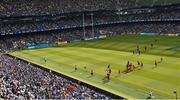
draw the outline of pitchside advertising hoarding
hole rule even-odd
[[[178,33],[176,34],[168,34],[168,36],[180,36],[180,34]]]
[[[41,45],[29,46],[26,48],[30,49],[35,49],[49,47],[57,45],[55,44],[61,45],[69,43],[67,42],[69,41],[64,41],[62,42],[56,42],[56,44],[49,43],[39,44]]]
[[[157,35],[157,33],[140,33],[140,35]]]
[[[42,44],[34,46],[29,46],[26,48],[31,49],[35,49],[47,47],[54,46],[54,44],[48,43],[44,43],[46,44]]]
[[[107,37],[107,35],[98,35],[100,36],[96,36],[93,38],[85,38],[85,40],[93,40],[98,39],[102,39]]]
[[[69,41],[64,41],[62,42],[56,42],[56,44],[61,45],[67,44],[68,42]]]
[[[180,36],[180,33],[171,33],[167,34],[161,34],[159,35],[169,36]],[[154,35],[158,35],[160,34],[158,33],[140,33],[140,35],[150,35],[148,36],[152,35],[150,36]]]

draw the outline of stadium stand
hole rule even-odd
[[[9,18],[2,18],[0,21],[0,27],[1,27],[0,31],[1,35],[8,34],[19,34],[24,33],[37,32],[55,30],[67,29],[72,28],[76,28],[86,26],[84,27],[92,26],[92,22],[95,27],[96,26],[107,24],[116,24],[127,23],[132,22],[130,23],[139,22],[155,22],[153,21],[160,22],[169,21],[173,22],[174,21],[179,22],[179,20],[180,14],[179,16],[180,9],[176,6],[170,6],[168,9],[163,7],[147,8],[131,9],[120,11],[107,11],[101,12],[103,11],[98,12],[94,12],[78,13],[77,14],[71,13],[59,16],[49,16],[37,17]],[[84,23],[83,20],[83,14],[84,16]],[[92,17],[93,17],[93,21],[92,21]]]
[[[116,6],[114,6],[115,2],[115,0],[79,0],[65,0],[67,1],[61,0],[48,0],[44,1],[40,0],[17,0],[19,1],[11,0],[1,0],[0,7],[1,8],[0,12],[0,16],[19,16],[36,15],[47,15],[51,14],[51,15],[55,14],[64,13],[73,12],[90,11],[94,11],[103,9],[103,10],[107,9],[108,10],[115,9]],[[15,8],[17,9],[14,9]]]
[[[96,92],[95,91],[83,86],[81,86],[78,84],[61,77],[58,76],[50,72],[46,71],[43,70],[32,65],[19,60],[15,58],[12,58],[8,56],[4,55],[0,55],[0,63],[1,67],[0,74],[0,98],[7,99],[53,99],[60,99],[58,98],[65,99],[110,99],[110,97],[101,94]],[[72,87],[74,88],[69,88]]]
[[[19,1],[11,0],[1,0],[0,5],[0,16],[8,17],[11,16],[18,16],[37,15],[46,15],[51,14],[51,15],[55,14],[73,12],[89,11],[104,10],[112,10],[137,7],[145,6],[162,5],[168,5],[178,3],[180,3],[179,0],[65,0],[67,1],[61,0],[48,0],[44,1],[40,0],[17,0]]]
[[[54,44],[57,42],[65,41],[69,41],[82,40],[83,38],[83,29],[82,28],[78,29],[70,30],[60,31],[62,32],[57,31],[43,32],[37,33],[33,33],[21,35],[14,35],[13,37],[9,36],[6,36],[0,37],[1,38],[0,42],[1,47],[4,47],[1,51],[25,49],[29,46],[33,46],[45,43],[49,43]],[[180,23],[168,22],[158,22],[160,23],[154,22],[156,23],[150,22],[152,23],[143,23],[145,24],[139,23],[132,23],[120,24],[101,26],[95,27],[94,30],[95,36],[98,37],[102,35],[107,35],[107,36],[115,34],[128,33],[136,34],[141,33],[153,33],[157,34],[166,35],[169,33],[174,34],[179,33]],[[92,32],[91,28],[87,28],[86,31],[86,38],[91,38],[92,36]]]
[[[163,35],[180,33],[180,13],[179,0],[59,0],[0,0],[0,52],[7,53],[16,50],[28,49],[28,47],[41,45],[42,44],[55,44],[58,42],[68,41],[69,42],[83,40],[86,38],[98,38],[101,36],[110,36],[116,34],[128,34],[151,33]],[[111,99],[111,97],[105,95],[81,85],[75,83],[71,81],[43,70],[33,65],[24,62],[15,58],[0,54],[0,98],[7,99],[60,99]],[[68,86],[73,86],[77,88],[77,91],[70,92],[66,91]]]

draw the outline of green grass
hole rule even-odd
[[[122,36],[116,36],[105,39],[99,40],[79,42],[68,44],[63,46],[47,48],[30,50],[17,51],[11,54],[21,58],[38,64],[55,71],[77,79],[108,91],[124,97],[130,99],[134,98],[137,99],[145,99],[148,95],[148,91],[153,91],[156,98],[161,99],[175,99],[173,92],[175,89],[180,92],[180,49],[178,49],[180,46],[180,37],[151,36],[143,36],[127,35]],[[137,60],[144,61],[144,68],[127,74],[122,74],[118,77],[118,70],[120,69],[121,71],[125,70],[125,67],[128,60],[132,62],[136,65]],[[143,51],[144,46],[148,46],[148,51],[143,53],[141,56],[131,54],[133,49],[134,50],[138,44]],[[112,72],[111,79],[108,83],[102,80],[106,74],[105,70],[106,70],[108,64],[111,64]],[[158,64],[158,68],[152,69],[154,66],[154,61],[157,60],[159,61],[162,56],[164,61]],[[90,77],[90,71],[92,68],[95,72],[94,77]],[[74,71],[74,65],[77,65],[78,69],[75,73]],[[47,63],[44,63],[43,59],[45,56],[48,60]],[[154,48],[150,48],[150,43],[154,43]],[[84,66],[88,67],[85,71]],[[154,42],[156,38],[157,42]]]

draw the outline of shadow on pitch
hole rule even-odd
[[[119,74],[114,77],[116,78],[121,77],[121,75]]]
[[[109,81],[107,77],[104,77],[102,80],[104,85],[105,84],[109,82]]]
[[[94,76],[91,75],[86,78],[92,78]]]
[[[72,71],[71,72],[71,73],[75,73],[77,71],[74,70]]]

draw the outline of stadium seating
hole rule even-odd
[[[118,34],[156,34],[161,35],[176,34],[180,32],[180,9],[178,4],[175,3],[180,3],[179,0],[0,0],[0,53],[6,53],[18,50],[22,50],[34,47],[40,46],[44,47],[58,43],[85,40],[98,39],[101,37],[106,37]],[[32,64],[4,55],[0,54],[0,98],[7,99],[111,99],[111,97],[107,96],[85,86],[80,85],[64,78],[47,71],[45,71]],[[73,87],[74,89],[70,89],[67,87]],[[67,91],[72,90],[72,92]]]
[[[1,0],[0,5],[0,16],[8,17],[9,16],[18,16],[37,15],[41,15],[54,14],[72,12],[90,11],[103,10],[111,10],[127,8],[131,7],[131,8],[135,7],[144,6],[163,5],[168,5],[176,3],[180,3],[179,0],[64,0],[48,0],[44,1],[40,0],[20,0],[16,1],[12,0]]]
[[[96,92],[95,91],[66,79],[58,76],[50,72],[46,71],[43,70],[32,65],[16,59],[17,58],[12,58],[8,56],[4,55],[0,55],[0,69],[1,67],[0,74],[0,98],[7,99],[53,99],[96,99],[110,99],[110,97],[104,95]],[[70,86],[72,86],[78,89],[70,91],[69,91],[68,87]]]
[[[84,23],[83,22],[82,16],[73,16],[73,19],[72,17],[64,19],[65,18],[59,18],[47,21],[33,21],[33,20],[29,22],[30,21],[23,21],[11,23],[3,22],[0,25],[1,29],[0,30],[1,35],[10,34],[19,34],[24,33],[37,32],[53,30],[65,29],[74,28],[83,27],[83,24],[86,26],[92,26],[92,20],[90,15],[86,15]],[[121,23],[140,22],[138,21],[142,22],[162,21],[174,21],[178,20],[179,22],[180,15],[179,17],[180,10],[171,11],[167,10],[169,11],[159,12],[144,13],[138,14],[130,14],[118,15],[120,14],[106,15],[102,14],[98,15],[94,15],[94,19],[93,21],[94,25],[100,25],[117,23]]]

